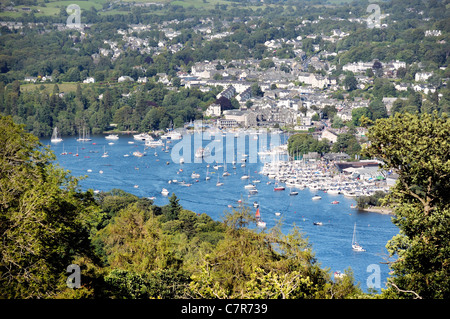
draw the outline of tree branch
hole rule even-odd
[[[415,292],[410,290],[403,290],[399,288],[398,287],[396,284],[389,282],[387,283],[389,284],[395,288],[400,292],[407,293],[411,293],[415,295],[416,297],[413,299],[422,299],[422,297]]]

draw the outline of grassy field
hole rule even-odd
[[[32,83],[28,84],[22,84],[20,87],[21,91],[24,92],[38,90],[42,92],[45,92],[49,94],[53,92],[53,89],[55,84],[53,83],[48,83],[44,84],[38,83]],[[58,83],[59,91],[62,92],[75,92],[78,83],[74,82],[65,82],[63,83]],[[85,85],[89,85],[90,84],[86,84],[80,83],[81,86]],[[44,89],[41,90],[42,86]]]
[[[36,17],[47,16],[59,16],[60,10],[62,8],[66,8],[71,4],[76,4],[80,6],[81,10],[85,9],[89,9],[92,7],[96,8],[97,10],[101,10],[103,4],[108,2],[108,0],[97,0],[81,1],[77,0],[55,1],[51,1],[45,4],[43,0],[39,0],[36,5],[28,6],[26,5],[14,6],[14,8],[18,9],[18,12],[14,12],[6,11],[0,12],[0,17],[21,17],[25,13],[30,13],[30,11],[24,11],[23,8],[29,8],[32,10],[37,10],[34,14]],[[5,0],[1,0],[2,5],[8,4],[10,2]]]
[[[0,12],[0,17],[20,17],[25,13],[30,13],[30,11],[24,11],[23,8],[29,8],[32,10],[36,10],[34,14],[36,17],[49,16],[59,16],[61,8],[67,8],[68,5],[72,4],[76,4],[80,6],[81,10],[87,10],[93,7],[98,10],[98,14],[103,15],[107,15],[127,12],[119,9],[112,10],[104,12],[101,12],[103,4],[110,2],[112,0],[89,0],[85,1],[75,0],[61,0],[55,1],[49,0],[49,3],[44,3],[44,0],[38,0],[37,5],[29,6],[23,5],[14,7],[19,10],[15,12],[6,11]],[[200,9],[213,9],[216,4],[226,5],[230,8],[243,5],[237,2],[235,3],[224,0],[122,0],[123,2],[164,3],[169,3],[179,5],[185,7],[192,7]],[[0,0],[0,3],[4,6],[10,3],[8,0]],[[259,8],[256,6],[250,6],[247,8]],[[262,4],[263,8],[267,4]]]

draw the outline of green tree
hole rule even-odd
[[[338,135],[337,141],[333,144],[332,149],[333,152],[344,152],[350,155],[354,155],[359,153],[361,149],[361,147],[358,142],[356,138],[353,134],[348,133],[344,133]]]
[[[67,172],[54,165],[55,157],[48,147],[44,147],[35,136],[25,132],[23,127],[15,124],[10,117],[0,116],[0,231],[2,238],[0,245],[2,256],[0,263],[0,296],[4,298],[44,298],[54,296],[58,293],[60,278],[66,276],[66,269],[78,255],[92,257],[89,236],[96,223],[97,208],[91,192],[82,193],[78,190],[77,179],[69,176]]]
[[[253,83],[251,87],[252,96],[255,97],[260,97],[264,96],[264,93],[258,83]]]
[[[347,91],[352,91],[357,89],[358,82],[357,81],[353,73],[351,73],[347,75],[346,76],[343,83]]]
[[[368,111],[370,112],[371,116],[371,120],[375,120],[381,118],[385,118],[389,115],[387,115],[387,110],[384,104],[381,100],[374,100],[369,104]]]
[[[164,221],[168,221],[178,219],[181,211],[182,209],[181,205],[179,204],[179,200],[175,194],[176,193],[172,193],[171,197],[169,199],[169,204],[164,207],[163,208]]]
[[[369,108],[365,107],[359,107],[361,108],[356,108],[352,110],[352,122],[354,126],[360,126],[361,123],[360,122],[361,117],[364,116],[370,118],[372,117]]]
[[[394,208],[393,223],[399,227],[400,232],[390,240],[386,246],[391,256],[395,256],[396,260],[390,265],[393,273],[387,282],[392,286],[384,292],[386,296],[398,298],[450,298],[450,228],[450,164],[450,155],[448,151],[450,144],[450,120],[446,115],[439,117],[437,111],[432,114],[423,114],[397,113],[391,118],[377,120],[374,126],[370,127],[367,135],[371,143],[364,153],[369,156],[378,158],[384,162],[383,168],[396,172],[399,177],[388,198],[389,202]]]
[[[354,285],[351,276],[345,281],[333,283],[327,273],[318,266],[310,245],[303,237],[297,227],[288,235],[282,235],[279,227],[275,227],[267,232],[255,232],[247,229],[257,221],[248,208],[243,207],[226,214],[224,222],[227,226],[224,239],[219,243],[214,251],[203,257],[199,268],[194,272],[190,286],[192,292],[196,297],[205,298],[274,298],[278,299],[309,298],[342,298],[360,295],[361,291]]]

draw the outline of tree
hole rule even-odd
[[[356,108],[352,110],[352,122],[354,126],[359,126],[361,117],[364,116],[370,118],[371,118],[372,115],[371,114],[369,108],[365,107],[359,107],[361,108]]]
[[[261,61],[259,65],[262,69],[267,69],[275,66],[274,62],[270,59],[265,59],[261,60]]]
[[[326,139],[319,141],[313,137],[309,134],[296,134],[289,137],[288,142],[288,150],[290,156],[299,156],[305,154],[309,152],[317,152],[322,154],[329,152],[330,148],[329,143]]]
[[[156,220],[151,211],[139,208],[137,204],[133,203],[120,211],[116,216],[112,218],[111,222],[97,234],[97,240],[103,242],[103,248],[107,258],[107,262],[111,267],[135,272],[146,272],[162,267],[166,266],[166,259],[164,255],[165,249],[161,246],[163,234]]]
[[[344,79],[344,86],[345,86],[347,91],[352,91],[357,89],[358,82],[353,74],[353,73],[346,75],[346,77]]]
[[[379,118],[385,118],[389,115],[387,115],[387,110],[384,104],[381,100],[373,100],[369,105],[368,110],[371,115],[371,120],[375,120]]]
[[[58,290],[60,279],[66,277],[66,269],[78,255],[93,258],[89,237],[92,229],[96,226],[95,217],[98,211],[91,192],[83,193],[78,190],[78,180],[69,176],[67,172],[54,165],[55,157],[48,147],[44,147],[35,136],[25,132],[23,126],[15,125],[11,118],[0,116],[0,231],[2,238],[0,245],[2,256],[0,260],[0,297],[5,298],[41,298],[55,296]]]
[[[356,138],[353,134],[348,133],[344,133],[338,135],[337,141],[333,144],[332,149],[333,152],[344,152],[350,155],[354,155],[359,153],[361,149],[361,148]]]
[[[390,265],[393,273],[388,282],[391,286],[384,294],[389,297],[412,298],[450,298],[450,245],[450,179],[450,155],[448,151],[450,144],[450,120],[446,115],[439,117],[437,111],[432,114],[424,114],[396,113],[393,117],[378,120],[370,127],[367,135],[371,143],[365,150],[363,154],[380,159],[384,162],[383,168],[397,173],[399,177],[388,198],[388,203],[393,206],[395,215],[392,222],[399,227],[400,232],[387,243],[389,254],[398,258]],[[365,126],[373,123],[365,119]]]
[[[354,297],[362,293],[353,284],[353,280],[351,276],[345,280],[332,282],[328,274],[318,266],[310,245],[296,227],[288,235],[282,235],[279,225],[275,227],[267,233],[250,231],[247,227],[254,224],[256,219],[245,206],[226,214],[224,222],[227,226],[225,237],[209,255],[203,256],[200,265],[191,278],[190,288],[194,296],[202,298],[269,298],[280,299],[309,298],[337,298]]]
[[[377,77],[381,77],[383,73],[382,70],[383,67],[381,62],[377,60],[376,60],[373,65],[372,68],[373,69],[375,74]]]
[[[264,95],[264,93],[261,89],[261,88],[258,83],[253,83],[251,87],[251,92],[253,97],[263,97]]]
[[[179,218],[180,213],[182,209],[181,205],[179,204],[179,200],[175,194],[176,193],[172,193],[171,197],[169,199],[169,204],[164,207],[163,208],[163,213],[164,219],[162,220],[166,221],[175,220]]]

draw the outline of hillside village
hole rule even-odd
[[[209,91],[213,87],[218,87],[222,90],[217,96],[217,100],[203,112],[204,118],[213,120],[219,127],[284,127],[297,131],[313,131],[318,138],[325,138],[333,143],[346,127],[332,126],[333,119],[322,112],[325,107],[333,107],[336,111],[335,116],[343,123],[352,120],[352,111],[357,108],[368,107],[371,101],[363,97],[349,97],[349,89],[345,84],[345,75],[333,76],[336,67],[335,63],[330,63],[329,58],[338,54],[324,50],[317,44],[313,45],[313,54],[308,55],[302,49],[302,42],[306,39],[315,39],[320,36],[323,41],[335,43],[350,35],[338,29],[333,29],[329,34],[310,34],[303,38],[299,36],[292,39],[276,39],[264,42],[264,46],[274,51],[288,49],[296,55],[292,58],[283,59],[276,56],[269,59],[221,60],[206,61],[193,63],[188,69],[179,69],[176,76],[181,81],[178,87],[197,88],[204,92]],[[164,33],[164,39],[159,41],[139,36],[141,32],[155,31],[154,25],[130,24],[127,30],[120,29],[116,31],[122,41],[104,40],[103,44],[91,58],[95,61],[105,56],[113,62],[126,50],[157,56],[162,52],[175,53],[183,49],[183,42],[176,39],[182,33],[176,29],[177,24],[188,22],[175,20],[165,21],[159,25],[157,31]],[[385,63],[376,60],[362,61],[342,65],[342,71],[352,73],[357,82],[354,89],[367,90],[374,86],[374,71],[378,78],[388,79],[399,93],[410,90],[427,94],[435,92],[437,88],[427,81],[433,74],[429,72],[417,72],[413,81],[403,82],[397,73],[405,70],[409,65],[402,61],[394,60]],[[222,28],[215,28],[212,20],[206,17],[194,28],[194,32],[202,35],[205,41],[224,38],[233,34],[227,29],[230,23],[224,20]],[[145,74],[146,68],[137,64],[133,68],[145,76],[132,77],[125,74],[117,78],[118,82],[129,82],[146,83],[149,79]],[[158,81],[171,88],[174,77],[164,73],[157,73]],[[25,77],[24,82],[51,82],[55,79],[50,75],[39,77]],[[388,115],[398,97],[381,97]],[[11,29],[20,29],[24,27],[21,22],[1,22],[2,26]],[[90,25],[84,25],[80,31],[81,37],[89,37]],[[426,30],[425,37],[436,37],[440,35],[440,30]],[[316,21],[303,20],[297,28],[310,24],[318,23],[321,17]],[[224,108],[223,99],[234,102],[232,109]],[[65,24],[55,24],[51,27],[62,31],[68,28]],[[94,77],[87,77],[81,81],[88,84],[97,82]],[[364,23],[363,20],[348,18],[351,23]],[[37,23],[33,24],[29,23],[28,27],[46,27]],[[358,136],[364,136],[364,129],[358,128]],[[414,67],[420,69],[420,64]]]

